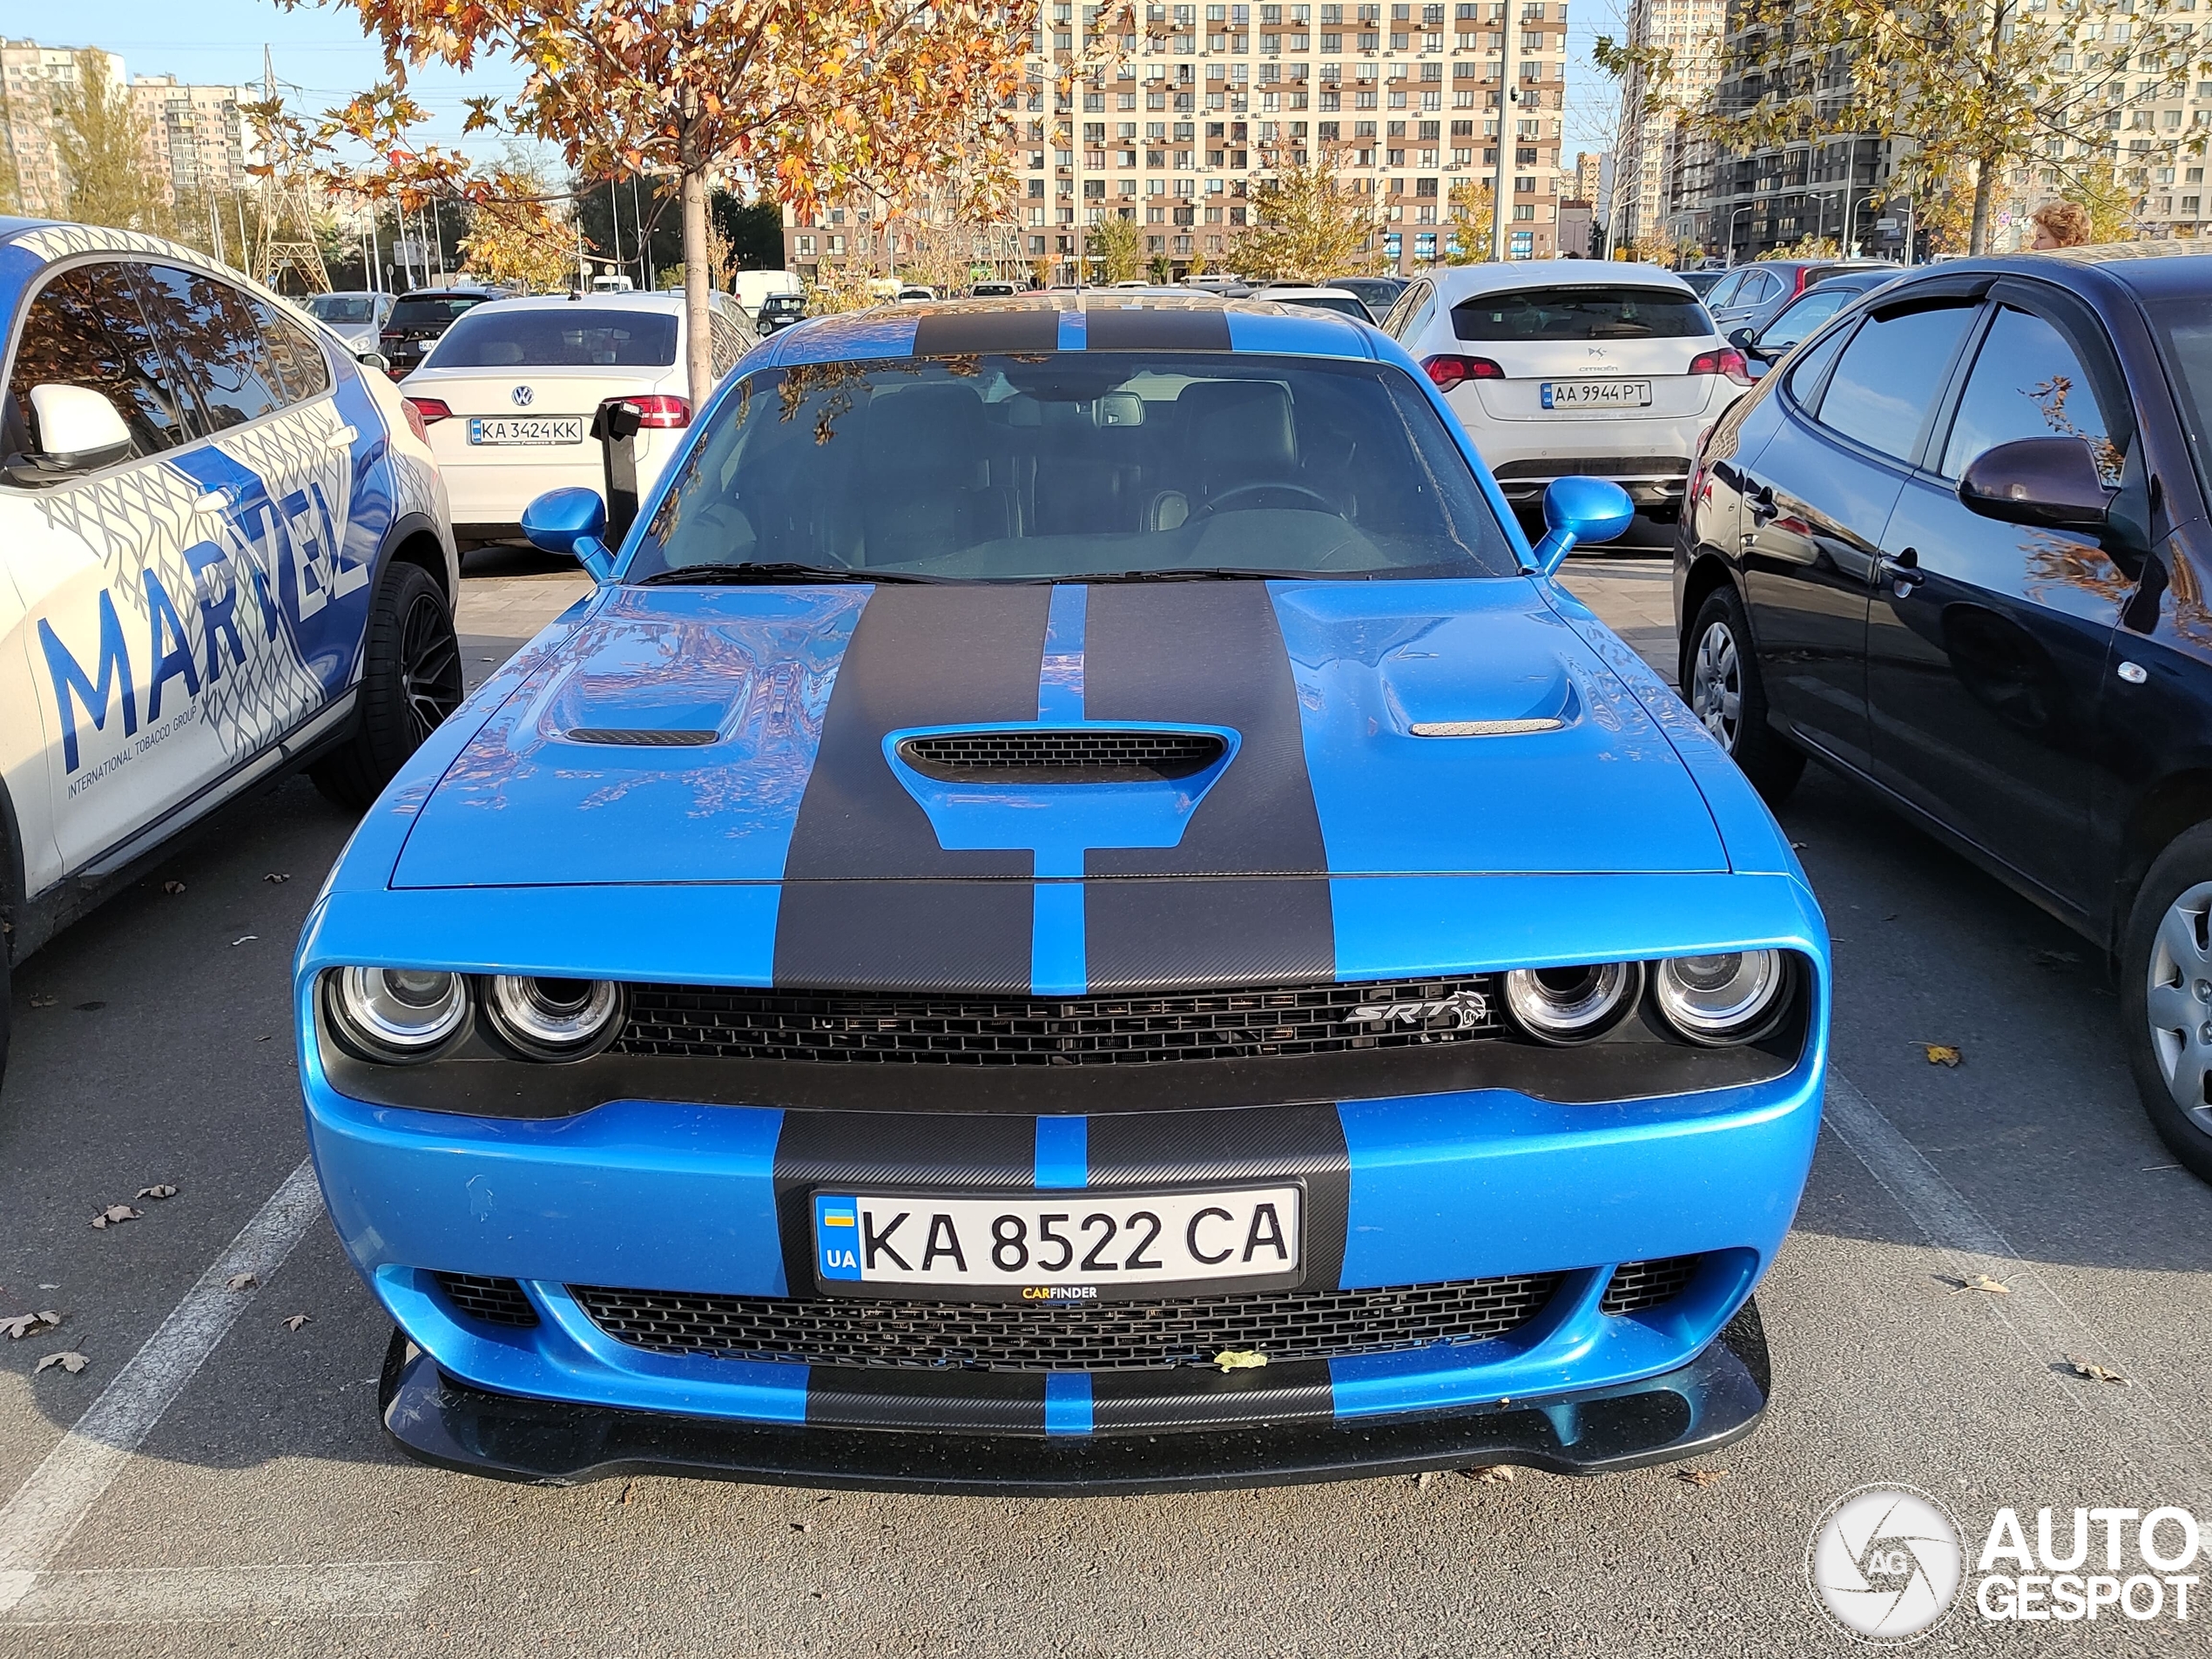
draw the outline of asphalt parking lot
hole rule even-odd
[[[1806,1543],[1823,1511],[1862,1484],[1910,1482],[1946,1502],[1977,1549],[1997,1506],[2212,1509],[2212,1192],[2175,1165],[2141,1115],[2114,1027],[2114,993],[2087,944],[1816,769],[1782,815],[1827,909],[1838,963],[1834,1070],[1821,1150],[1793,1236],[1760,1296],[1776,1368],[1775,1403],[1760,1433],[1698,1467],[1598,1478],[1433,1476],[1189,1496],[1040,1502],[879,1496],[643,1478],[558,1491],[500,1485],[411,1465],[384,1443],[373,1402],[388,1331],[303,1185],[286,971],[302,916],[350,826],[302,780],[227,810],[217,827],[29,962],[14,985],[15,1049],[0,1099],[0,1317],[51,1308],[64,1323],[0,1345],[0,1654],[1530,1655],[1814,1654],[1854,1650],[1807,1595]],[[461,621],[473,682],[582,590],[580,580],[520,555],[472,559]],[[2212,1649],[2191,1622],[1987,1624],[1958,1608],[1919,1652],[2168,1654]],[[1659,560],[1576,561],[1568,581],[1655,662],[1671,658],[1666,567]],[[96,1230],[91,1219],[114,1204],[144,1214]],[[54,1352],[83,1353],[82,1371],[37,1365]],[[2079,1376],[2070,1357],[2128,1380]]]

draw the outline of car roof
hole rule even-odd
[[[397,297],[403,300],[472,296],[488,300],[503,297],[503,291],[491,287],[464,284],[452,284],[437,287],[413,288],[401,293]]]
[[[806,319],[767,338],[759,361],[779,364],[1062,349],[1069,316],[1082,318],[1084,349],[1110,327],[1113,350],[1223,350],[1372,361],[1383,337],[1369,325],[1327,309],[1269,303],[1263,295],[1230,300],[1199,290],[1096,288],[876,307]]]
[[[629,291],[586,292],[580,295],[573,291],[555,294],[502,296],[493,301],[502,311],[523,309],[584,309],[683,313],[684,296],[680,293]]]
[[[1569,260],[1534,262],[1514,261],[1444,267],[1431,273],[1440,293],[1455,300],[1478,294],[1527,289],[1580,286],[1642,286],[1694,295],[1694,291],[1673,271],[1656,266],[1624,262]]]

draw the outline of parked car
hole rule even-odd
[[[1826,278],[1798,295],[1772,302],[1750,322],[1730,332],[1730,341],[1742,351],[1754,380],[1822,325],[1864,295],[1881,288],[1902,275],[1901,270],[1879,268],[1841,273]]]
[[[395,303],[395,296],[385,292],[345,291],[305,296],[296,302],[356,351],[381,351],[380,334]]]
[[[1017,292],[1016,285],[1011,281],[991,280],[974,283],[969,291],[972,298],[991,298],[1011,297]]]
[[[1730,273],[1726,268],[1716,267],[1681,271],[1676,273],[1703,300]]]
[[[1379,322],[1386,316],[1399,297],[1409,284],[1406,279],[1393,277],[1348,277],[1327,279],[1321,286],[1352,293],[1366,306],[1372,319]]]
[[[1272,303],[1331,312],[1365,323],[1373,323],[1373,317],[1364,302],[1351,292],[1332,287],[1318,287],[1292,285],[1271,285],[1253,297]]]
[[[1023,1492],[1122,1490],[1507,1462],[1590,1472],[1707,1453],[1753,1426],[1769,1386],[1752,1291],[1789,1227],[1816,1142],[1826,1049],[1828,955],[1820,914],[1771,815],[1661,680],[1550,577],[1577,537],[1617,534],[1631,506],[1599,480],[1555,484],[1546,540],[1528,546],[1435,389],[1399,348],[1332,317],[1108,289],[1066,301],[918,306],[895,346],[880,313],[818,318],[764,345],[700,424],[618,550],[589,490],[556,491],[529,509],[540,546],[577,553],[604,584],[491,679],[405,772],[339,860],[296,956],[300,1063],[314,1160],[341,1244],[397,1327],[380,1389],[384,1425],[413,1454],[453,1467],[552,1480],[658,1467],[800,1481]]]
[[[1703,298],[1717,327],[1724,334],[1751,321],[1763,308],[1786,301],[1817,283],[1844,272],[1873,269],[1894,273],[1901,268],[1887,262],[1851,259],[1831,259],[1817,260],[1763,260],[1745,264],[1723,273],[1722,280],[1708,291]]]
[[[590,439],[593,417],[601,405],[619,400],[639,408],[643,423],[633,445],[640,496],[659,475],[691,419],[683,294],[614,293],[511,299],[474,308],[448,328],[404,389],[436,453],[451,496],[455,535],[464,548],[520,537],[522,509],[537,495],[563,484],[604,489],[602,447]],[[718,381],[755,341],[734,299],[719,292],[710,294],[711,366]]]
[[[805,300],[802,293],[772,293],[762,299],[755,317],[755,326],[759,334],[765,335],[774,333],[803,319],[805,313]]]
[[[7,394],[0,407],[0,1068],[5,1064],[8,971],[219,805],[303,765],[327,796],[361,807],[461,698],[462,675],[450,614],[457,573],[442,486],[431,455],[390,384],[332,345],[270,293],[182,246],[83,226],[10,220],[0,233],[0,314],[10,317]]]
[[[442,288],[414,290],[400,296],[380,329],[380,347],[393,379],[401,379],[421,364],[430,347],[455,320],[480,304],[503,297],[500,290],[487,286],[455,286]]]
[[[1673,273],[1652,266],[1549,261],[1447,267],[1413,280],[1382,326],[1420,361],[1467,428],[1510,502],[1532,507],[1553,478],[1581,473],[1606,477],[1627,489],[1640,509],[1663,522],[1677,510],[1696,438],[1751,382],[1740,352],[1720,337],[1695,295]]]
[[[900,287],[892,297],[895,303],[908,304],[933,301],[938,297],[932,289],[925,286],[910,284]]]
[[[1897,280],[1823,327],[1717,425],[1701,454],[1694,510],[1682,522],[1675,568],[1683,684],[1696,712],[1770,799],[1787,793],[1809,756],[1819,759],[2081,933],[2117,965],[2123,1035],[2150,1121],[2184,1164],[2212,1179],[2212,964],[2206,917],[2212,894],[2212,787],[2201,759],[2212,736],[2212,523],[2202,458],[2212,402],[2212,257],[2132,258],[2094,247],[2071,258],[1963,259]]]

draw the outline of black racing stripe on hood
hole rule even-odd
[[[1327,1291],[1339,1287],[1349,1210],[1349,1157],[1340,1116],[1334,1103],[1238,1109],[1101,1114],[1087,1120],[1088,1196],[1109,1197],[1113,1190],[1149,1191],[1189,1186],[1262,1184],[1292,1177],[1305,1182],[1304,1289]]]
[[[1050,592],[1048,585],[961,586],[882,586],[871,595],[842,659],[792,839],[779,909],[773,971],[776,984],[815,988],[942,988],[1027,994],[1030,982],[1032,855],[1025,850],[945,852],[925,813],[900,784],[882,754],[887,732],[914,725],[1035,720]]]
[[[1336,961],[1326,852],[1308,774],[1295,681],[1268,586],[1257,581],[1096,586],[1089,600],[1085,655],[1086,717],[1092,721],[1167,721],[1231,726],[1242,737],[1238,754],[1198,807],[1177,847],[1092,850],[1087,856],[1086,918],[1089,987],[1095,995],[1141,988],[1211,983],[1260,986],[1333,978]],[[1217,879],[1159,882],[1098,880],[1145,874]]]
[[[918,321],[912,352],[918,357],[1050,351],[1058,349],[1060,310],[1056,306],[1030,305],[999,308],[926,313]]]
[[[1085,304],[1087,349],[1093,351],[1231,351],[1231,342],[1227,314],[1217,304],[1209,303],[1192,308],[1155,302],[1117,305],[1110,297],[1101,296]]]
[[[815,1295],[811,1195],[818,1190],[851,1190],[918,1189],[939,1192],[1030,1190],[1035,1181],[1036,1119],[1021,1115],[786,1111],[779,1132],[772,1172],[788,1294],[803,1298]]]

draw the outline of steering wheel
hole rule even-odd
[[[1269,491],[1278,491],[1305,497],[1324,512],[1340,516],[1338,506],[1314,490],[1298,483],[1274,481],[1263,481],[1236,487],[1206,503],[1203,512],[1209,515],[1224,509],[1228,503],[1241,496]]]

